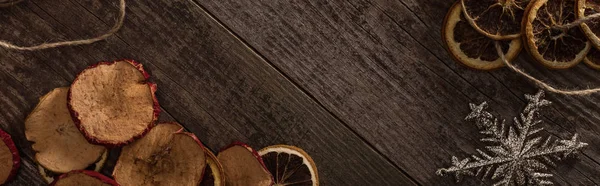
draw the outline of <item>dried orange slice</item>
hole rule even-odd
[[[466,19],[473,28],[484,35],[495,40],[509,40],[518,38],[520,35],[520,25],[525,9],[531,0],[461,0],[461,2]]]
[[[571,67],[581,62],[591,48],[591,44],[587,40],[584,34],[577,28],[563,28],[561,27],[572,22],[576,19],[575,12],[575,0],[536,0],[530,4],[526,11],[522,26],[524,35],[524,40],[526,48],[534,59],[547,67],[555,69],[563,69]]]
[[[318,186],[319,184],[318,173],[316,165],[310,156],[303,150],[297,147],[286,145],[273,145],[260,150],[259,153],[263,159],[265,165],[274,177],[276,186],[282,185],[291,186]]]
[[[584,59],[584,63],[590,67],[597,70],[600,70],[600,52],[598,49],[592,48],[585,58]]]
[[[469,67],[480,70],[490,70],[502,67],[504,64],[497,53],[494,40],[487,37],[476,31],[468,24],[462,13],[462,6],[457,2],[449,10],[444,21],[442,33],[443,40],[449,53],[450,53],[454,60]],[[522,47],[522,43],[520,39],[514,39],[510,41],[500,41],[507,60],[510,61],[514,60],[518,55]]]
[[[202,181],[199,186],[223,186],[225,185],[224,176],[224,171],[223,167],[214,154],[210,150],[205,147],[207,165],[205,169]]]
[[[600,13],[600,1],[594,0],[577,0],[576,6],[577,14],[577,19],[592,15],[593,14]],[[598,49],[600,49],[600,39],[598,36],[600,33],[600,22],[596,21],[588,21],[590,22],[580,24],[582,30],[593,45]]]

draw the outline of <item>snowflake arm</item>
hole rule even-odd
[[[503,120],[500,124],[497,118],[485,110],[487,106],[486,102],[479,105],[470,104],[471,112],[465,119],[474,121],[482,134],[486,136],[481,141],[493,144],[486,147],[486,151],[477,149],[477,154],[461,160],[453,155],[452,160],[452,167],[439,169],[436,173],[439,175],[453,174],[459,182],[463,176],[480,176],[486,179],[492,173],[491,180],[498,180],[494,185],[511,185],[514,183],[521,185],[527,184],[536,185],[549,185],[553,182],[549,180],[553,175],[545,172],[549,166],[555,166],[554,162],[577,152],[588,145],[579,141],[576,133],[570,140],[553,140],[549,137],[542,143],[542,137],[535,137],[543,128],[536,126],[542,122],[539,118],[539,109],[552,103],[543,99],[544,93],[541,91],[534,95],[524,95],[529,102],[519,117],[514,117],[514,127],[506,127]]]

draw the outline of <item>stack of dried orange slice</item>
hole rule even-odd
[[[480,70],[487,70],[496,69],[505,65],[495,47],[495,43],[499,42],[508,63],[513,61],[518,55],[523,46],[534,60],[551,69],[564,69],[572,67],[583,61],[591,67],[600,70],[600,35],[600,19],[596,19],[600,10],[600,0],[459,0],[449,9],[443,24],[442,37],[448,51],[456,61],[469,67]]]

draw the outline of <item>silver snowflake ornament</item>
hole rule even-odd
[[[542,121],[539,118],[539,109],[552,103],[544,98],[544,93],[541,91],[534,95],[524,95],[529,102],[519,117],[514,117],[514,126],[507,127],[504,120],[500,121],[490,113],[486,111],[487,103],[485,102],[479,105],[470,104],[471,112],[465,119],[469,121],[474,121],[482,134],[486,136],[480,140],[490,144],[483,150],[477,149],[477,153],[470,158],[460,159],[454,156],[452,158],[452,166],[448,168],[441,168],[436,173],[441,176],[451,174],[455,176],[458,183],[465,176],[480,176],[484,179],[489,178],[497,185],[552,185],[553,183],[550,179],[553,175],[547,172],[550,166],[556,166],[554,162],[562,159],[576,153],[589,144],[578,141],[577,133],[569,140],[554,140],[550,137],[541,137],[538,133],[544,129],[538,126]]]

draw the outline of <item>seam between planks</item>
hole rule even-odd
[[[369,148],[375,152],[403,174],[415,185],[422,185],[418,182],[410,175],[404,170],[397,165],[389,158],[376,148],[375,148],[373,144],[368,141],[349,126],[349,125],[328,109],[312,95],[289,77],[288,75],[284,73],[264,56],[260,53],[240,36],[232,30],[221,21],[214,16],[214,15],[198,2],[195,0],[189,0],[204,12],[212,19],[226,30],[235,38],[239,41],[253,53],[275,70],[281,75],[296,88],[301,91],[304,95],[308,96],[312,101],[316,103],[330,115],[334,118],[355,135],[361,140],[367,144]]]

